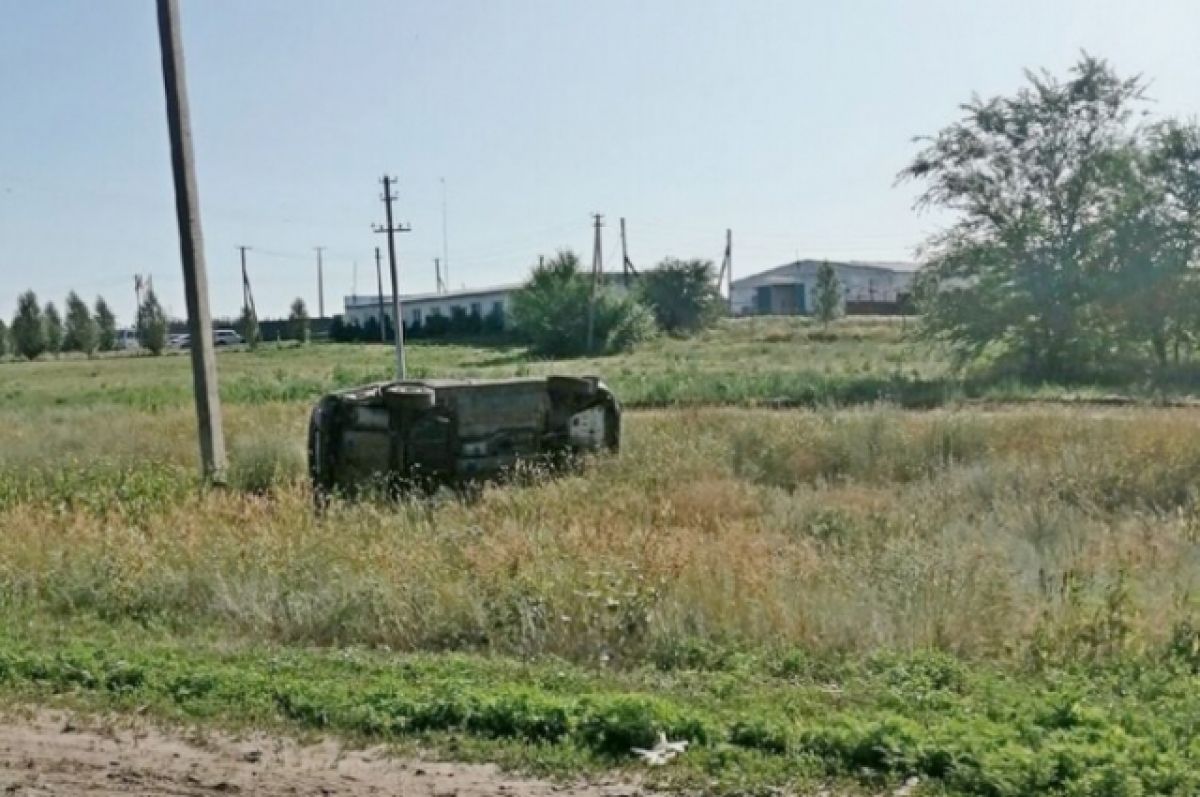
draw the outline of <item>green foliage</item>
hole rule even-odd
[[[87,304],[83,302],[75,292],[71,291],[68,295],[66,304],[67,310],[63,343],[63,350],[81,352],[91,357],[94,353],[98,345],[98,330],[96,322],[93,318]]]
[[[187,636],[169,644],[136,627],[99,632],[75,625],[54,637],[13,630],[0,635],[0,691],[27,700],[68,693],[75,702],[97,710],[134,707],[155,716],[259,725],[285,723],[292,728],[388,741],[408,738],[436,751],[530,766],[552,753],[566,775],[584,768],[626,766],[634,761],[630,747],[652,745],[658,732],[691,745],[668,766],[648,772],[648,785],[717,794],[769,793],[781,788],[806,793],[832,786],[838,791],[888,793],[915,776],[922,792],[987,797],[1018,797],[1029,794],[1099,795],[1192,794],[1200,784],[1200,740],[1193,720],[1200,708],[1190,673],[1166,659],[1149,656],[1112,665],[1084,665],[1053,673],[1006,674],[984,665],[945,662],[956,671],[952,684],[926,679],[927,657],[918,653],[866,661],[828,659],[820,677],[774,678],[753,656],[736,675],[734,692],[725,673],[604,674],[556,662],[522,663],[496,657],[376,655],[355,650],[332,652],[207,644]]]
[[[993,353],[1015,360],[1024,375],[1060,377],[1079,374],[1111,357],[1120,348],[1148,341],[1159,360],[1165,361],[1168,340],[1194,328],[1198,294],[1191,271],[1200,241],[1200,137],[1196,128],[1171,122],[1155,127],[1139,127],[1144,85],[1140,78],[1122,79],[1104,61],[1084,55],[1063,82],[1046,73],[1028,73],[1029,85],[1010,97],[976,99],[964,106],[967,115],[932,138],[900,176],[927,184],[920,203],[956,212],[959,221],[929,241],[916,289],[927,334],[950,343],[962,358],[978,358]]]
[[[51,353],[56,354],[62,351],[64,338],[64,326],[60,315],[53,302],[47,302],[43,311],[43,321],[45,329],[45,338],[46,350]]]
[[[11,333],[14,350],[17,354],[30,360],[36,359],[47,349],[46,328],[41,309],[34,292],[28,291],[18,298],[18,307],[11,326]]]
[[[303,298],[297,297],[293,302],[290,308],[288,320],[289,321],[288,330],[289,337],[302,343],[307,344],[310,340],[310,317]]]
[[[640,275],[637,286],[640,299],[651,309],[659,329],[673,335],[692,334],[715,324],[722,314],[723,304],[716,282],[711,261],[701,260],[682,260],[667,258],[655,268]]]
[[[840,315],[842,308],[841,286],[833,267],[827,260],[818,269],[814,293],[814,315],[822,324],[826,326]]]
[[[94,315],[97,332],[97,347],[102,352],[115,351],[117,340],[116,318],[107,303],[102,297],[97,297],[94,310]]]
[[[9,336],[8,327],[1,318],[0,320],[0,359],[3,359],[8,354],[9,348]]]
[[[144,299],[138,309],[136,323],[136,333],[140,346],[158,357],[164,351],[167,341],[168,323],[162,308],[152,288],[146,291]]]
[[[515,331],[539,354],[551,356],[572,356],[587,353],[587,326],[592,293],[592,283],[581,272],[578,256],[569,250],[563,250],[543,264],[534,268],[528,283],[513,295],[513,322]],[[601,286],[596,294],[594,322],[595,354],[609,354],[629,350],[654,335],[653,320],[646,308],[629,297],[615,295]]]
[[[256,350],[261,342],[261,331],[257,317],[254,311],[248,305],[243,307],[242,312],[236,324],[237,330],[244,340],[247,346],[251,350]]]

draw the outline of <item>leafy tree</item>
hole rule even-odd
[[[57,354],[62,351],[64,338],[64,326],[60,315],[53,302],[47,302],[43,311],[45,334],[46,350],[52,353]]]
[[[534,268],[528,283],[514,294],[512,316],[514,329],[538,352],[550,356],[567,356],[587,353],[587,320],[591,289],[590,281],[582,275],[577,254],[564,249],[543,264]],[[598,352],[606,353],[627,350],[655,334],[653,317],[643,305],[629,297],[613,295],[602,290],[597,297],[595,311],[595,338]]]
[[[103,297],[98,297],[95,304],[94,315],[97,331],[97,345],[100,351],[104,352],[113,351],[117,344],[117,338],[116,319]]]
[[[693,333],[713,325],[721,317],[723,304],[710,260],[683,260],[668,258],[660,263],[657,267],[642,274],[638,286],[641,300],[649,307],[660,329],[674,335]]]
[[[138,309],[136,323],[136,333],[140,345],[156,356],[161,355],[166,346],[167,340],[168,322],[153,289],[148,289],[142,302]]]
[[[90,358],[94,353],[98,344],[98,335],[97,326],[86,303],[82,301],[73,290],[68,295],[66,305],[67,309],[63,347],[67,351],[77,351],[87,354]]]
[[[3,320],[0,320],[0,360],[7,355],[9,346],[9,336],[7,327]]]
[[[1084,55],[1064,81],[1045,73],[1027,72],[1028,84],[1009,97],[974,99],[963,107],[966,116],[925,141],[925,147],[900,176],[926,183],[917,205],[942,208],[957,214],[957,221],[925,244],[925,263],[916,285],[926,333],[949,342],[963,358],[978,357],[990,349],[1017,357],[1027,374],[1061,375],[1095,360],[1111,340],[1112,321],[1095,303],[1107,269],[1101,251],[1108,234],[1106,226],[1120,197],[1118,165],[1132,141],[1131,122],[1144,96],[1140,79],[1122,79],[1102,60]]]
[[[18,308],[12,323],[10,333],[15,353],[30,360],[34,360],[46,350],[46,330],[44,318],[34,291],[28,291],[18,298]]]
[[[1106,259],[1111,265],[1103,299],[1107,311],[1120,322],[1127,337],[1146,342],[1160,364],[1167,362],[1170,347],[1178,360],[1180,345],[1191,342],[1200,318],[1200,284],[1196,271],[1196,257],[1200,249],[1200,127],[1171,121],[1152,128],[1143,147],[1129,147],[1117,164],[1123,192],[1109,220],[1110,230],[1105,249]]]
[[[289,336],[306,344],[310,341],[310,317],[304,299],[297,297],[291,305],[289,316]]]
[[[841,286],[833,266],[828,262],[824,262],[818,269],[814,293],[814,314],[825,327],[841,313]]]
[[[242,313],[236,325],[239,332],[250,350],[256,350],[261,340],[261,331],[256,314],[246,305],[243,309]]]

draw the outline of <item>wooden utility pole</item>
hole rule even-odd
[[[378,304],[379,324],[380,328],[381,342],[386,343],[386,327],[384,323],[385,312],[381,264],[381,251],[379,247],[375,247],[375,259],[377,275]]]
[[[191,343],[191,357],[198,424],[202,472],[205,479],[213,483],[224,483],[226,459],[211,320],[191,134],[179,8],[179,0],[157,0],[157,13],[168,124],[184,285]]]
[[[603,226],[603,216],[597,212],[594,216],[595,234],[591,289],[588,308],[586,350],[591,353],[594,347],[595,307],[601,272],[603,264],[602,257],[601,231]]]
[[[402,311],[400,297],[394,235],[397,232],[410,232],[412,227],[403,224],[397,225],[393,223],[392,204],[396,198],[392,192],[392,185],[397,179],[386,175],[381,178],[383,189],[382,199],[385,204],[386,227],[375,225],[372,230],[377,233],[386,233],[393,294],[392,298],[397,368],[397,377],[400,381],[406,378],[406,369],[404,348]]]
[[[318,288],[318,309],[320,318],[325,319],[323,287],[323,258],[322,260],[323,250],[327,247],[321,246],[315,246],[314,248],[317,254]]]
[[[239,245],[242,278],[243,288],[243,309],[244,315],[247,320],[247,327],[243,332],[247,339],[247,343],[251,343],[251,336],[258,324],[256,311],[247,269],[246,252],[252,247]]]
[[[623,265],[623,277],[624,285],[629,289],[631,282],[631,278],[638,276],[638,273],[627,253],[627,244],[625,218],[623,216],[620,220],[620,229]]]
[[[733,315],[732,272],[732,244],[731,229],[727,229],[726,234],[726,244],[721,266],[717,281],[719,290],[723,282],[728,281],[727,301],[729,314]]]

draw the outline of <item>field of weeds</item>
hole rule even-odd
[[[1200,784],[1200,602],[1199,426],[1193,409],[1037,405],[913,412],[886,405],[820,410],[701,407],[630,411],[620,458],[596,458],[578,474],[556,479],[534,471],[468,498],[448,493],[402,501],[340,504],[317,516],[302,477],[307,398],[236,391],[270,377],[270,361],[313,390],[385,365],[379,349],[316,348],[221,356],[232,464],[229,488],[199,491],[184,359],[71,361],[0,366],[0,692],[16,699],[151,709],[165,716],[270,724],[421,743],[445,755],[486,758],[557,773],[635,765],[627,751],[663,730],[696,743],[685,757],[654,774],[654,783],[714,791],[837,788],[878,791],[917,778],[923,792],[989,795],[1193,793]],[[620,380],[628,361],[567,364]],[[428,347],[413,358],[483,357],[463,347]],[[161,392],[151,405],[128,401],[145,390]]]

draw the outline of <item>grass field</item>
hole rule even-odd
[[[912,412],[891,404],[767,410],[769,378],[843,380],[902,371],[935,382],[948,374],[944,362],[902,340],[893,324],[842,326],[834,340],[813,339],[807,327],[771,322],[737,327],[706,341],[662,341],[643,353],[592,362],[530,363],[519,350],[414,346],[411,362],[427,374],[598,371],[631,403],[621,457],[592,461],[581,474],[554,480],[536,472],[468,499],[446,494],[402,502],[342,504],[315,516],[302,477],[302,442],[309,397],[327,386],[385,375],[386,349],[320,346],[220,357],[233,468],[231,489],[199,491],[184,357],[0,365],[0,690],[11,700],[148,708],[161,716],[317,730],[421,744],[446,756],[490,759],[557,773],[636,766],[627,751],[662,730],[696,743],[682,759],[651,774],[654,783],[722,793],[832,787],[876,792],[918,776],[922,794],[1193,794],[1200,785],[1200,511],[1200,430],[1193,409],[1025,403]],[[744,372],[761,375],[722,395],[718,386]]]

